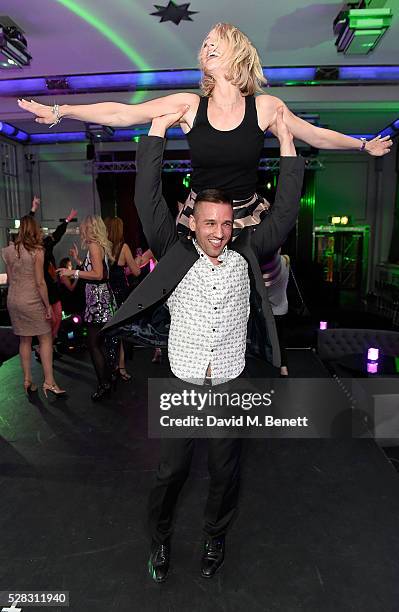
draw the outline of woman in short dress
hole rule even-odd
[[[24,377],[24,386],[26,393],[30,395],[38,389],[32,381],[31,363],[32,337],[37,336],[39,340],[41,360],[44,374],[43,390],[45,395],[49,392],[57,396],[64,395],[65,391],[59,388],[54,379],[52,362],[53,352],[51,325],[52,312],[43,270],[44,258],[43,239],[41,229],[35,220],[30,216],[26,216],[21,219],[19,231],[15,243],[1,250],[7,268],[8,288],[7,305],[14,333],[20,337],[19,351]]]

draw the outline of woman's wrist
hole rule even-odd
[[[69,106],[65,104],[59,106],[59,117],[62,118],[67,116]]]

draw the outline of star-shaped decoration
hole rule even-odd
[[[190,3],[181,4],[179,5],[174,2],[170,0],[167,6],[165,7],[158,5],[153,6],[158,10],[150,15],[161,17],[160,22],[172,21],[175,25],[179,25],[182,20],[192,21],[190,15],[198,13],[195,11],[190,11],[188,10]]]

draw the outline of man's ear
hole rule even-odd
[[[191,214],[189,218],[189,227],[191,231],[195,232],[196,230],[196,223],[194,215]]]

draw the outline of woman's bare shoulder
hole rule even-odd
[[[283,104],[282,100],[275,96],[267,94],[260,94],[256,96],[256,102],[258,109],[262,108],[261,109],[274,111],[282,104]]]
[[[283,103],[278,97],[272,96],[268,94],[261,94],[256,97],[256,106],[258,117],[259,126],[264,132],[274,122],[276,114],[277,108]]]

